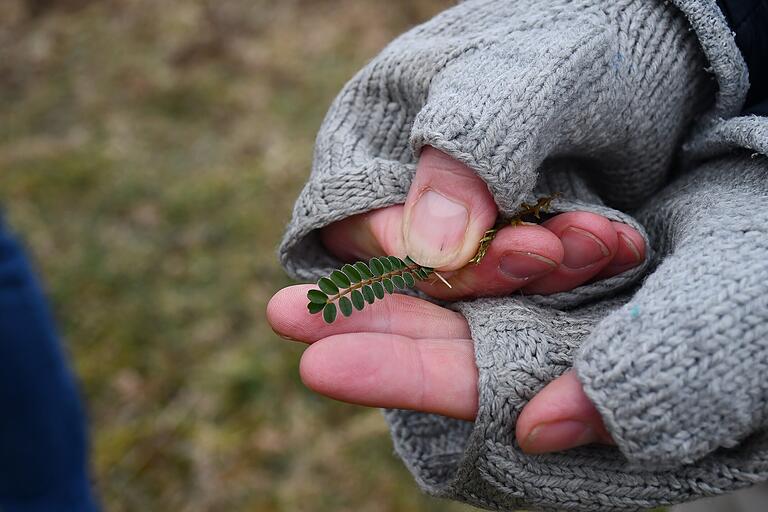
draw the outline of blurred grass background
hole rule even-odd
[[[460,511],[468,508],[422,497],[394,454],[380,412],[349,406],[314,396],[299,381],[297,370],[302,347],[277,339],[264,321],[265,304],[273,291],[290,283],[276,262],[275,249],[294,199],[309,170],[314,135],[333,96],[354,72],[397,34],[452,3],[446,0],[1,0],[0,5],[0,201],[12,226],[24,237],[45,281],[87,400],[91,420],[96,484],[107,511]]]

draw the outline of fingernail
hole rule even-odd
[[[529,279],[541,276],[555,269],[557,265],[554,261],[534,253],[513,251],[505,254],[500,258],[499,265],[499,270],[504,274],[515,279]]]
[[[563,233],[560,238],[564,249],[563,265],[572,269],[579,269],[598,262],[609,255],[610,252],[603,242],[589,232],[575,227],[569,227]]]
[[[524,441],[522,448],[526,453],[545,453],[565,450],[599,441],[598,437],[590,426],[579,421],[571,420],[563,420],[550,423],[540,424],[533,428]]]
[[[613,259],[611,264],[615,266],[636,265],[642,261],[642,257],[637,247],[631,239],[623,233],[619,233],[618,237],[619,241],[619,249]]]
[[[410,257],[422,265],[438,268],[450,262],[455,253],[460,250],[463,244],[468,222],[468,209],[463,205],[453,201],[435,191],[428,189],[423,193],[414,206],[411,212],[405,234],[406,248]]]

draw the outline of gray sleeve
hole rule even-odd
[[[720,448],[733,448],[752,435],[768,428],[768,241],[768,159],[762,154],[743,152],[706,162],[670,186],[637,214],[649,231],[661,262],[626,306],[603,319],[596,327],[576,358],[575,366],[586,391],[601,412],[607,426],[627,459],[636,464],[673,468],[692,463]],[[754,130],[762,131],[768,142],[768,120],[754,120]]]

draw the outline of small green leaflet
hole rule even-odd
[[[307,294],[308,302],[307,307],[310,314],[322,314],[324,321],[330,324],[342,316],[347,317],[378,300],[383,300],[387,294],[391,294],[398,290],[415,287],[417,282],[429,280],[435,271],[429,267],[422,267],[409,258],[401,259],[394,256],[375,257],[367,262],[359,261],[352,264],[346,264],[318,280],[316,289],[309,290]]]

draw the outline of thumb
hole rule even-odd
[[[525,406],[517,421],[516,436],[521,448],[528,453],[542,453],[560,451],[591,443],[614,444],[604,425],[600,414],[584,392],[575,372],[569,371],[546,386]]]
[[[463,267],[476,253],[479,243],[485,232],[494,225],[497,215],[497,208],[491,194],[483,180],[464,164],[431,147],[425,147],[418,164],[416,174],[406,201],[403,225],[404,242],[408,256],[421,265],[446,270],[453,270]]]

